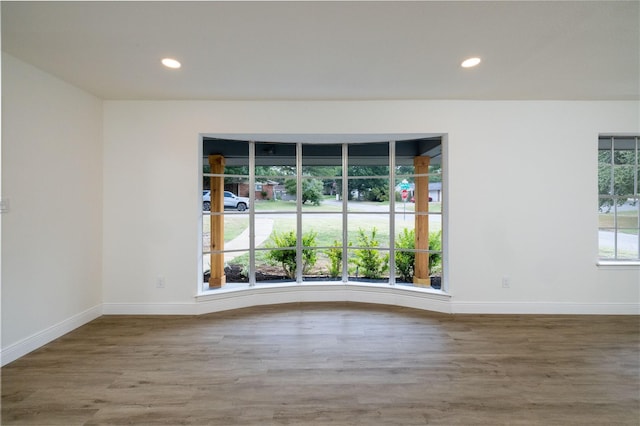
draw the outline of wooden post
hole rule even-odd
[[[429,206],[429,181],[428,176],[420,176],[415,178],[415,189],[414,193],[415,203],[415,250],[429,250],[429,219],[428,215],[416,213],[427,213]],[[429,253],[425,252],[415,252],[414,276],[413,281],[415,285],[428,287],[430,286],[429,267]],[[427,174],[430,162],[430,157],[422,156],[414,157],[414,174]]]
[[[224,270],[224,253],[213,253],[213,251],[220,251],[224,249],[224,218],[223,214],[213,214],[215,213],[224,213],[224,177],[220,176],[212,176],[210,179],[210,195],[211,199],[210,218],[210,245],[211,254],[210,257],[210,269],[209,288],[221,288],[226,282],[226,278]],[[210,167],[210,173],[222,175],[224,173],[225,163],[224,157],[220,155],[209,155],[208,159]]]

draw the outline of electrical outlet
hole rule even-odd
[[[509,277],[505,276],[502,279],[502,288],[510,288],[510,284],[511,282]]]
[[[158,276],[156,282],[156,288],[165,288],[165,278],[162,276]]]

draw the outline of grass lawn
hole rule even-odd
[[[326,247],[333,246],[335,241],[342,244],[342,205],[338,203],[329,203],[319,206],[303,206],[303,213],[311,213],[315,212],[319,214],[303,214],[302,219],[303,234],[312,231],[317,233],[315,245],[319,247]],[[377,237],[382,249],[389,247],[389,215],[385,211],[378,214],[362,214],[362,210],[378,209],[389,205],[384,203],[356,202],[357,206],[350,210],[348,214],[348,242],[355,246],[358,242],[358,232],[361,228],[369,236],[376,227]],[[225,242],[232,240],[248,227],[249,221],[249,215],[225,214]],[[396,203],[395,225],[396,235],[400,234],[404,228],[413,229],[415,225],[415,218],[413,214],[402,215],[405,206],[407,213],[413,212],[415,204],[409,203],[404,206],[400,203]],[[256,203],[255,208],[257,212],[296,212],[296,206],[294,201],[265,201]],[[295,214],[287,214],[281,216],[273,215],[273,231],[279,233],[296,231],[296,219]],[[317,271],[326,272],[328,263],[328,258],[324,249],[318,249],[318,256]],[[255,255],[257,268],[267,263],[266,255],[268,250],[256,250]],[[431,216],[429,227],[431,232],[435,232],[441,229],[441,216]],[[248,264],[249,255],[245,254],[234,259],[233,264]],[[209,217],[205,216],[203,222],[203,232],[208,235],[210,227]],[[430,212],[440,212],[440,203],[430,203]],[[270,238],[257,248],[267,248],[272,242]],[[337,214],[320,214],[333,212]]]
[[[636,235],[638,234],[638,211],[620,211],[617,216],[618,222],[618,232]],[[614,228],[614,214],[610,213],[599,214],[599,228]]]
[[[268,200],[270,201],[257,201],[255,204],[255,211],[266,212],[270,211],[285,212],[285,211],[296,212],[296,201]],[[308,203],[302,205],[302,212],[341,212],[341,205],[337,203],[329,203],[316,206]]]
[[[224,241],[227,242],[235,238],[243,232],[249,225],[249,216],[248,215],[224,215]],[[204,235],[209,235],[210,231],[210,216],[203,216],[202,231]]]

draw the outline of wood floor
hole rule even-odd
[[[512,316],[447,315],[379,305],[339,304],[299,304],[259,307],[195,317],[104,316],[2,368],[2,424],[49,425],[181,425],[501,425],[640,425],[640,318],[633,316]]]

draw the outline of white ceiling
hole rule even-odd
[[[104,99],[300,100],[439,99],[513,99],[640,100],[640,1],[593,1],[543,2],[539,1],[317,2],[244,2],[2,2],[2,50]],[[173,72],[160,66],[160,58],[172,56],[184,63],[181,69]],[[481,56],[484,62],[476,69],[461,69],[460,62],[468,56]]]

